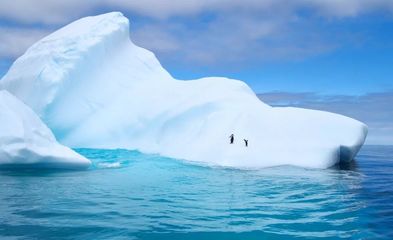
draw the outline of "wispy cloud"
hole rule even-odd
[[[393,4],[391,0],[348,0],[344,1],[340,0],[294,0],[290,1],[282,0],[189,0],[148,0],[140,1],[132,0],[128,1],[118,0],[86,0],[82,1],[78,0],[59,1],[53,0],[3,0],[0,7],[0,15],[13,20],[28,23],[32,22],[37,23],[45,23],[49,24],[58,23],[65,23],[83,12],[87,12],[93,9],[102,7],[126,9],[135,13],[159,19],[167,19],[176,16],[193,16],[206,12],[238,13],[241,12],[265,14],[269,13],[273,15],[280,14],[291,14],[306,9],[326,17],[351,17],[373,11],[382,11],[389,12],[393,11]]]
[[[344,1],[334,0],[295,0],[291,1],[277,0],[161,0],[130,1],[114,0],[70,0],[66,1],[44,0],[3,0],[0,4],[0,20],[16,23],[22,29],[14,35],[0,35],[0,41],[13,42],[12,36],[16,39],[12,51],[2,50],[2,56],[13,58],[36,40],[43,26],[51,28],[61,26],[71,21],[81,17],[111,10],[119,10],[125,12],[129,17],[138,16],[148,20],[141,26],[131,29],[132,38],[140,45],[156,52],[161,59],[173,59],[179,62],[187,62],[204,66],[216,66],[222,64],[246,64],[255,60],[268,62],[285,59],[301,59],[331,51],[345,44],[353,44],[354,38],[349,37],[347,32],[338,30],[332,34],[326,28],[322,28],[316,23],[322,19],[329,24],[339,19],[348,17],[352,18],[360,15],[375,12],[393,14],[393,2],[389,0],[348,0]],[[362,36],[356,35],[356,41],[361,41]],[[15,44],[24,39],[21,45]]]
[[[87,13],[96,7],[99,1],[89,0],[79,1],[81,0],[69,0],[65,1],[49,0],[2,0],[0,4],[0,19],[11,21],[21,24],[32,25],[36,24],[53,25],[65,24]]]
[[[337,113],[356,119],[365,123],[369,126],[369,135],[367,139],[367,144],[384,144],[393,145],[393,91],[388,91],[384,92],[372,93],[358,96],[338,95],[320,95],[313,93],[299,93],[277,92],[263,93],[258,95],[261,100],[274,106],[290,106],[321,110]]]
[[[49,33],[48,31],[43,29],[27,28],[4,27],[0,27],[0,37],[1,41],[0,48],[0,58],[15,58],[19,56],[33,43],[37,41]]]

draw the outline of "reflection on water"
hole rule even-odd
[[[77,150],[94,161],[93,169],[81,172],[46,172],[26,171],[20,172],[0,171],[0,237],[21,237],[44,239],[76,239],[105,239],[115,237],[142,239],[256,239],[267,238],[271,239],[301,237],[329,239],[342,238],[362,239],[367,238],[392,238],[393,195],[392,191],[393,147],[364,147],[355,164],[324,170],[312,170],[285,166],[252,171],[199,166],[154,155],[145,155],[135,151],[115,150],[95,150],[83,149]]]

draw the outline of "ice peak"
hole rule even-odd
[[[129,43],[129,20],[119,12],[112,12],[100,15],[82,18],[67,25],[42,39],[29,48],[26,53],[16,60],[8,72],[0,82],[0,88],[6,87],[15,94],[16,92],[27,94],[21,100],[27,103],[41,116],[44,108],[52,103],[62,86],[66,84],[72,84],[71,82],[82,81],[78,79],[85,78],[84,63],[89,63],[93,66],[101,65],[100,61],[106,58],[110,58],[110,55],[120,49],[125,43]],[[42,92],[43,99],[36,101],[30,99],[31,95]],[[31,86],[28,95],[25,90],[22,90],[22,86]],[[20,81],[17,86],[11,82]],[[24,71],[17,70],[22,67]]]
[[[103,14],[95,16],[91,16],[80,19],[66,26],[44,38],[43,41],[59,39],[64,38],[76,38],[81,39],[81,37],[89,36],[93,36],[95,37],[109,35],[116,33],[122,33],[128,37],[129,33],[129,22],[127,18],[123,14],[119,12],[111,12],[109,13]]]

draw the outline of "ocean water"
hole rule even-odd
[[[136,151],[76,149],[77,151],[94,161],[94,165],[90,170],[77,172],[51,171],[0,171],[0,239],[210,239],[289,239],[293,238],[324,239],[393,239],[393,147],[385,146],[365,146],[353,164],[325,170],[314,170],[285,166],[251,171],[203,166],[154,155],[146,155]]]

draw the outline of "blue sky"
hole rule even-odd
[[[191,79],[214,75],[240,79],[249,84],[256,93],[267,94],[267,101],[273,104],[280,103],[272,94],[287,100],[285,104],[325,109],[321,104],[326,100],[326,106],[331,106],[335,102],[337,108],[328,108],[344,114],[339,106],[349,106],[367,111],[392,112],[391,104],[376,104],[385,101],[392,101],[393,89],[393,1],[389,0],[252,0],[190,0],[186,1],[174,0],[156,0],[134,1],[110,0],[70,0],[66,1],[44,0],[3,0],[0,4],[0,75],[4,74],[15,59],[19,56],[33,43],[54,30],[78,18],[110,11],[122,11],[131,21],[131,39],[139,45],[153,51],[167,70],[178,79]],[[377,114],[384,121],[369,118],[358,113],[354,114],[348,113],[372,126],[370,143],[380,143],[393,144],[393,116]],[[363,109],[365,102],[375,101],[375,104],[366,104],[369,109]],[[333,101],[333,96],[341,101]]]

